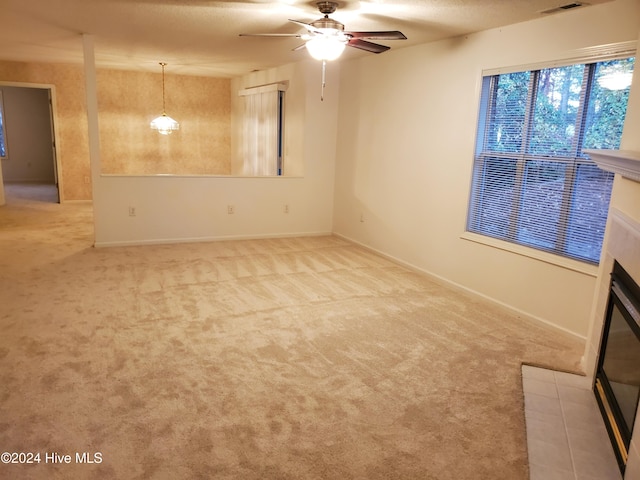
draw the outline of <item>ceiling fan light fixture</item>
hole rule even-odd
[[[317,60],[330,61],[334,60],[340,57],[346,46],[348,40],[342,35],[337,35],[323,34],[321,35],[316,35],[306,42],[306,47],[312,57]]]
[[[150,126],[152,129],[157,130],[159,134],[165,135],[169,135],[175,130],[179,130],[179,124],[177,121],[166,115],[165,110],[165,89],[164,68],[167,64],[163,62],[159,62],[162,68],[162,90],[163,112],[162,114],[151,121]]]

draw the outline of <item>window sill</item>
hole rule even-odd
[[[523,246],[470,232],[465,232],[460,235],[461,239],[491,247],[512,253],[518,255],[527,257],[573,271],[596,278],[598,274],[598,266],[585,263]]]

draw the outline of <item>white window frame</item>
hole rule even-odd
[[[484,78],[488,76],[566,66],[583,63],[595,63],[604,61],[637,56],[637,43],[636,40],[586,48],[568,52],[554,60],[541,62],[486,69],[481,71],[481,81],[477,98],[482,99],[481,91]],[[461,239],[469,241],[548,263],[595,277],[598,273],[598,265],[589,263],[542,250],[474,232],[467,229],[460,235]],[[477,132],[480,132],[484,118],[482,114],[486,106],[478,103],[478,115]],[[471,207],[472,200],[473,181],[470,180],[471,189],[467,208]],[[476,153],[474,149],[474,172],[476,164]],[[467,217],[467,227],[470,221]]]

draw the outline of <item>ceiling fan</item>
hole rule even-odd
[[[289,21],[305,28],[307,32],[296,34],[279,34],[275,33],[253,34],[239,34],[243,36],[286,37],[300,38],[306,42],[292,50],[296,51],[306,47],[312,57],[323,62],[322,88],[324,92],[326,61],[335,60],[341,55],[347,45],[352,47],[377,54],[387,51],[391,48],[368,40],[403,40],[407,38],[401,31],[345,31],[343,24],[329,17],[329,15],[335,12],[338,6],[338,2],[328,1],[321,1],[316,3],[319,10],[324,16],[319,19],[309,23],[289,19]]]
[[[390,47],[367,41],[371,40],[403,40],[407,38],[401,31],[345,31],[343,24],[329,17],[329,15],[335,12],[338,6],[338,2],[328,1],[316,2],[317,8],[325,16],[308,24],[294,19],[290,21],[306,29],[306,33],[296,34],[240,34],[240,36],[294,37],[303,39],[307,42],[293,50],[297,50],[306,47],[311,55],[320,60],[332,60],[340,56],[344,47],[348,46],[378,54],[387,51]],[[316,57],[314,53],[318,54],[321,58]],[[322,58],[324,55],[331,58]]]

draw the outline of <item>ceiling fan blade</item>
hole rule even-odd
[[[363,50],[376,54],[384,52],[390,49],[390,47],[370,42],[359,39],[352,39],[348,41],[347,45],[351,47],[357,48]]]
[[[343,32],[353,38],[358,39],[388,40],[403,40],[408,38],[401,32],[399,31],[365,31],[361,32]]]
[[[239,36],[243,36],[264,37],[293,37],[300,38],[303,36],[300,34],[288,34],[268,33],[264,33],[262,34],[239,34]]]
[[[313,25],[302,22],[295,20],[289,19],[289,21],[294,23],[305,28],[310,32],[314,33],[315,34],[322,34],[322,32],[320,31],[315,27]]]

